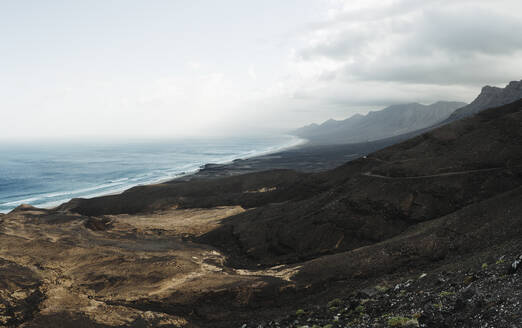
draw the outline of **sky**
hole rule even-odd
[[[220,0],[88,0],[0,0],[0,141],[89,138],[150,138],[208,136],[235,136],[266,133],[283,133],[300,126],[333,118],[339,119],[401,103],[418,102],[428,104],[439,100],[472,101],[484,85],[503,86],[512,80],[522,80],[522,2],[507,0],[490,1],[474,0],[346,0]]]

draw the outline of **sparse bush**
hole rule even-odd
[[[378,285],[374,287],[376,288],[375,289],[380,292],[385,292],[389,290],[391,288],[385,285]]]
[[[331,308],[336,308],[342,305],[342,301],[338,298],[336,298],[334,299],[329,302],[328,303],[328,307]]]
[[[438,295],[441,297],[446,297],[451,296],[455,294],[454,292],[447,291],[443,291]]]
[[[303,309],[299,309],[296,311],[296,315],[298,316],[305,315],[306,313]]]
[[[398,316],[394,317],[392,317],[388,318],[387,323],[389,326],[394,327],[418,327],[418,320],[414,318],[410,318]]]

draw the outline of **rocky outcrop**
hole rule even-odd
[[[466,106],[458,109],[449,117],[447,121],[452,121],[473,115],[483,110],[508,104],[518,100],[522,98],[522,80],[520,81],[512,81],[504,88],[488,86],[484,86],[478,96],[473,102]]]

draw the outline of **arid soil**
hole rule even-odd
[[[352,161],[330,171],[315,173],[300,173],[283,169],[235,176],[206,179],[201,177],[133,188],[121,194],[89,199],[75,199],[50,211],[23,206],[0,218],[0,322],[6,326],[39,327],[285,327],[386,327],[391,326],[456,327],[520,327],[520,308],[509,305],[520,296],[520,273],[507,273],[510,264],[522,251],[522,100],[448,125]],[[503,302],[488,301],[503,294]],[[440,309],[432,307],[435,300],[441,301]],[[482,310],[492,311],[490,315],[478,315]],[[369,295],[368,288],[379,291]]]
[[[225,256],[213,248],[188,241],[188,236],[196,237],[216,227],[221,219],[245,211],[239,206],[219,207],[211,209],[170,209],[145,215],[113,215],[102,218],[92,218],[71,214],[59,214],[26,206],[19,208],[3,219],[0,232],[0,294],[0,322],[7,326],[55,326],[58,317],[62,326],[164,326],[186,326],[189,318],[203,316],[207,319],[221,317],[221,312],[214,313],[212,303],[216,302],[219,309],[220,294],[227,294],[230,304],[239,306],[250,301],[250,290],[269,284],[284,285],[296,271],[285,268],[253,270],[235,270],[224,265]]]

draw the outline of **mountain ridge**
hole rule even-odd
[[[487,85],[482,88],[480,94],[468,105],[458,109],[453,113],[448,118],[445,122],[449,122],[476,114],[483,110],[494,107],[496,107],[511,103],[522,98],[522,80],[518,81],[511,81],[503,88],[496,87]]]
[[[429,105],[425,105],[417,103],[412,103],[392,105],[378,111],[370,111],[366,115],[356,114],[344,120],[336,120],[330,119],[319,125],[314,123],[303,127],[293,131],[292,134],[310,140],[310,142],[320,144],[335,144],[352,143],[372,141],[396,136],[423,129],[434,125],[448,118],[453,111],[465,105],[467,103],[447,101],[439,101]]]

